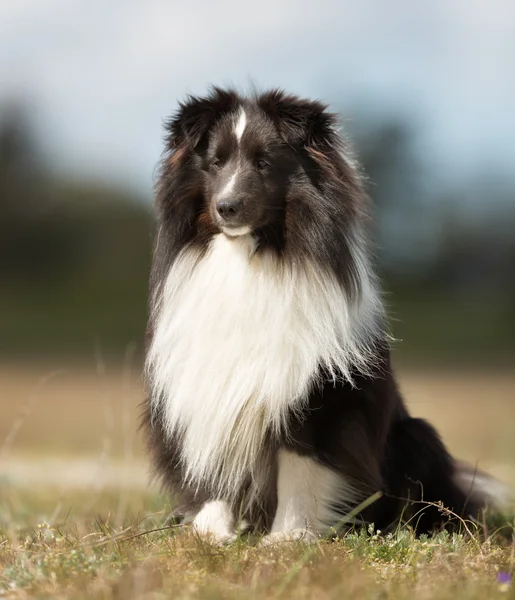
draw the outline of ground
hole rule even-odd
[[[459,535],[415,539],[407,528],[387,536],[371,531],[354,531],[336,540],[309,547],[294,543],[263,549],[254,547],[253,540],[241,539],[229,547],[214,547],[201,541],[190,531],[167,522],[171,502],[148,483],[147,466],[137,425],[142,389],[137,367],[106,367],[99,363],[95,369],[5,366],[0,371],[0,598],[122,598],[296,598],[338,599],[399,598],[515,598],[515,584],[510,584],[515,565],[515,542],[510,535],[502,536],[493,525],[470,525]],[[401,384],[413,413],[431,419],[455,454],[485,468],[511,486],[515,485],[515,375],[509,373],[425,372],[401,372]]]

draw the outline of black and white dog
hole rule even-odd
[[[156,198],[158,229],[150,287],[150,309],[146,371],[149,391],[144,421],[156,470],[166,485],[183,500],[184,512],[198,532],[221,542],[234,540],[239,521],[267,534],[264,540],[298,539],[313,540],[334,530],[347,514],[379,490],[383,496],[356,517],[383,530],[404,516],[422,533],[447,524],[448,517],[430,502],[440,502],[460,516],[477,516],[489,497],[485,475],[476,486],[473,471],[453,461],[433,428],[423,420],[410,417],[397,388],[391,365],[383,306],[366,239],[367,200],[358,167],[337,129],[337,118],[321,103],[292,96],[276,90],[246,98],[231,90],[214,88],[207,97],[189,97],[167,124],[167,146]]]

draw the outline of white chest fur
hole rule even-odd
[[[367,362],[368,324],[376,297],[350,305],[336,279],[309,264],[287,268],[271,255],[251,254],[251,240],[249,236],[231,239],[221,234],[214,238],[208,251],[202,258],[192,249],[182,253],[173,265],[156,306],[158,314],[154,337],[148,356],[147,367],[156,402],[163,402],[165,425],[170,436],[181,436],[182,459],[187,480],[191,485],[208,484],[219,496],[229,498],[236,494],[243,480],[253,473],[267,430],[278,431],[284,428],[289,410],[300,410],[321,364],[338,376],[348,376],[350,367]]]

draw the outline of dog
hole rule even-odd
[[[213,87],[205,97],[189,96],[166,123],[166,146],[156,193],[157,231],[150,282],[145,375],[148,391],[143,420],[155,473],[181,503],[177,514],[199,534],[220,544],[233,541],[243,526],[263,534],[263,544],[283,540],[313,541],[337,532],[343,523],[370,523],[384,531],[404,520],[422,534],[453,525],[449,515],[476,518],[493,499],[491,479],[452,459],[434,428],[424,420],[411,417],[400,393],[392,367],[387,321],[367,235],[369,206],[363,175],[347,140],[339,133],[338,118],[322,103],[275,90],[243,96],[234,90]]]

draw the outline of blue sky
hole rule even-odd
[[[173,110],[177,102],[186,92],[203,93],[208,83],[232,83],[242,88],[252,81],[260,87],[279,86],[348,107],[347,119],[361,119],[363,103],[373,112],[397,112],[418,118],[421,126],[420,148],[433,166],[436,177],[466,176],[483,168],[515,173],[515,2],[511,0],[389,0],[301,0],[219,1],[99,0],[0,0],[0,99],[16,95],[29,100],[48,159],[57,169],[117,180],[144,192],[151,189],[153,172],[162,148],[161,120]]]

